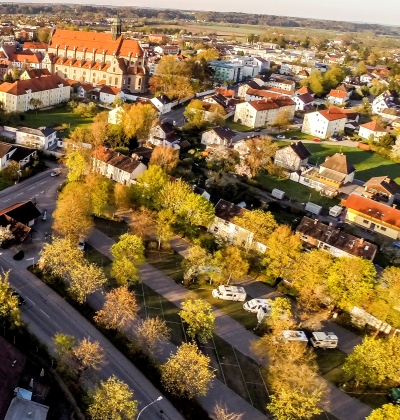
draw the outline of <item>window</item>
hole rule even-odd
[[[214,232],[218,232],[218,227],[214,227]]]
[[[131,77],[128,77],[128,85],[132,84],[131,83]]]
[[[224,224],[227,226],[229,226],[229,221],[225,221]]]
[[[385,227],[381,226],[380,229],[382,231],[386,231],[387,229]]]
[[[369,221],[365,219],[363,219],[363,223],[365,224],[369,224]]]
[[[118,85],[118,78],[115,78],[115,85]]]

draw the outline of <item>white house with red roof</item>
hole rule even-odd
[[[388,131],[383,127],[376,121],[373,121],[360,125],[359,132],[359,136],[367,140],[370,140],[371,138],[375,141],[379,141],[380,138],[387,134]]]
[[[328,95],[327,100],[331,103],[335,105],[343,105],[347,102],[349,101],[352,92],[351,90],[347,90],[344,86],[341,86],[336,89],[332,89]]]
[[[107,86],[102,86],[100,90],[99,91],[99,98],[100,102],[110,104],[112,104],[117,97],[121,98],[123,102],[125,98],[124,93],[121,89],[115,87]]]
[[[344,131],[345,126],[347,119],[346,113],[342,112],[342,110],[335,107],[333,107],[328,109],[309,113],[305,115],[302,127],[302,132],[322,139],[326,139],[330,137],[334,134],[338,134]]]

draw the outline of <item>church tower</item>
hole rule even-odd
[[[118,39],[121,35],[122,31],[122,21],[119,17],[115,17],[111,25],[111,28],[112,38],[114,41]]]

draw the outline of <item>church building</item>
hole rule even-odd
[[[126,39],[121,35],[122,25],[121,19],[116,17],[111,26],[111,33],[87,32],[57,29],[53,30],[48,50],[43,62],[43,68],[47,68],[51,74],[56,74],[65,79],[70,79],[95,85],[106,85],[121,89],[126,89],[133,93],[142,93],[147,91],[149,75],[143,51],[139,44],[136,40]]]

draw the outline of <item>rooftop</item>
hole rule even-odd
[[[12,401],[8,410],[6,416],[4,420],[21,420],[27,418],[31,420],[46,420],[49,408],[49,407],[43,405],[38,403],[21,398],[15,397]]]
[[[348,175],[355,171],[355,170],[354,166],[350,163],[345,155],[341,153],[337,153],[334,155],[326,158],[325,162],[320,165],[320,167],[321,167],[344,174]]]
[[[235,204],[234,204],[222,199],[220,199],[215,207],[215,213],[216,217],[220,218],[227,221],[231,221],[236,217],[242,217],[245,213],[247,210]]]

